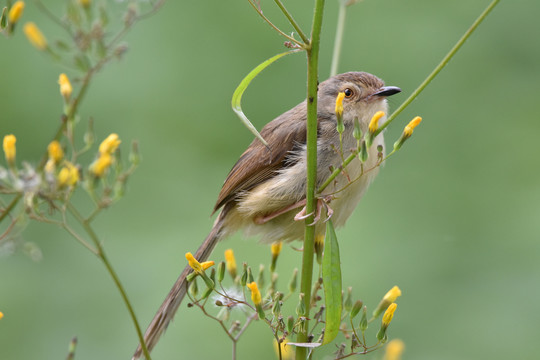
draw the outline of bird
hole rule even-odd
[[[305,221],[297,221],[306,218],[305,209],[298,211],[305,205],[306,191],[307,152],[306,145],[307,117],[307,101],[304,101],[266,124],[260,133],[267,143],[254,139],[233,167],[224,182],[213,210],[219,213],[209,234],[193,256],[199,261],[206,261],[219,241],[241,230],[248,237],[258,237],[262,243],[285,242],[304,239]],[[325,182],[333,171],[342,165],[343,153],[359,148],[357,140],[353,135],[356,117],[363,134],[367,133],[371,119],[379,110],[387,114],[388,106],[386,98],[402,91],[398,86],[385,86],[381,78],[366,72],[349,72],[333,76],[318,85],[317,126],[317,188]],[[378,156],[384,143],[382,131],[373,140],[368,150],[367,160],[363,163],[356,157],[320,196],[316,219],[321,216],[320,212],[326,212],[326,216],[331,216],[335,227],[343,226],[350,216],[368,187],[378,172]],[[187,275],[193,270],[188,266],[183,270],[145,332],[144,340],[148,350],[152,350],[173,318],[187,291]],[[341,139],[337,130],[336,99],[341,92],[343,109],[342,114],[344,129]],[[324,234],[325,226],[322,220],[313,224],[316,235]],[[142,356],[140,343],[132,359],[137,360]]]

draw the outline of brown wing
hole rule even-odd
[[[225,181],[214,208],[214,212],[230,201],[235,199],[240,192],[249,190],[274,176],[279,169],[292,165],[285,157],[296,147],[306,143],[306,103],[304,102],[280,116],[269,123],[261,130],[261,134],[268,144],[268,148],[257,139],[253,141],[234,166]]]

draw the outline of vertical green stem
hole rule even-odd
[[[314,213],[316,208],[315,197],[317,170],[317,98],[318,76],[318,65],[320,37],[325,0],[315,0],[315,6],[310,43],[307,49],[308,68],[307,107],[307,178],[306,209],[307,213]],[[301,278],[301,286],[300,290],[304,295],[305,314],[303,314],[306,318],[305,331],[298,334],[297,339],[299,343],[307,342],[309,327],[307,321],[309,317],[313,266],[315,226],[307,226],[315,221],[313,215],[306,219],[305,237],[303,247],[302,269]],[[296,360],[305,360],[307,357],[307,348],[301,347],[297,347],[296,352]]]
[[[337,75],[343,39],[343,35],[344,31],[346,14],[346,10],[347,6],[345,1],[341,0],[340,3],[337,23],[336,28],[336,35],[335,37],[333,54],[331,66],[330,76]]]

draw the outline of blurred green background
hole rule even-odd
[[[421,115],[425,120],[399,154],[389,160],[345,228],[339,230],[345,286],[352,286],[354,295],[373,308],[388,289],[398,284],[403,292],[389,335],[407,343],[404,359],[537,359],[540,288],[540,191],[538,154],[540,112],[537,105],[540,55],[538,18],[540,3],[535,0],[502,1],[443,72],[385,133],[390,145],[413,116]],[[139,139],[143,162],[131,180],[124,200],[98,217],[96,228],[145,328],[185,264],[184,252],[195,250],[212,226],[210,214],[224,177],[252,138],[230,109],[231,94],[242,78],[261,61],[283,50],[282,39],[259,18],[246,1],[169,1],[159,13],[138,25],[127,35],[130,50],[123,60],[111,64],[96,77],[80,110],[84,122],[93,116],[99,140],[114,131],[123,138],[122,150],[127,153],[130,139]],[[31,222],[21,236],[38,245],[44,256],[37,263],[20,250],[0,258],[0,310],[6,315],[0,322],[0,359],[63,359],[71,336],[78,335],[77,359],[129,359],[137,343],[132,323],[118,293],[100,262],[59,228]],[[362,70],[377,74],[389,84],[402,87],[403,93],[389,99],[394,110],[419,84],[488,4],[488,0],[433,1],[429,0],[366,0],[349,9],[340,71]],[[30,46],[20,30],[12,39],[0,38],[0,136],[10,133],[17,135],[18,157],[36,163],[56,130],[62,103],[56,82],[60,71],[73,75]],[[256,79],[243,98],[244,110],[258,128],[305,98],[305,55],[293,55],[280,60]],[[184,305],[153,354],[155,359],[228,359],[231,343],[216,323]],[[275,359],[269,330],[257,322],[239,343],[239,359]],[[234,248],[238,262],[269,263],[269,247],[236,236],[219,245],[213,258],[220,261],[224,249]],[[337,1],[327,1],[321,47],[321,79],[328,77],[337,13]],[[306,32],[311,23],[312,1],[284,1]],[[292,268],[300,266],[300,254],[285,246],[280,262],[281,286],[286,286]],[[61,32],[29,2],[23,20],[34,20],[51,40]],[[291,32],[273,2],[262,1],[264,14]],[[46,1],[55,13],[62,12],[63,1]],[[365,358],[378,359],[382,351]]]

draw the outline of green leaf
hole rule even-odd
[[[231,103],[233,111],[234,111],[243,123],[254,136],[258,138],[263,144],[267,146],[268,144],[249,120],[245,115],[241,107],[241,99],[243,94],[253,79],[263,70],[275,61],[286,55],[296,52],[301,51],[297,49],[278,54],[268,59],[259,65],[248,74],[241,82],[234,92]]]
[[[338,333],[341,321],[342,305],[342,284],[340,262],[339,247],[336,234],[331,220],[328,220],[326,228],[326,234],[322,267],[322,272],[325,300],[326,313],[325,314],[325,323],[326,323],[324,336],[322,344],[327,344],[334,340]]]

